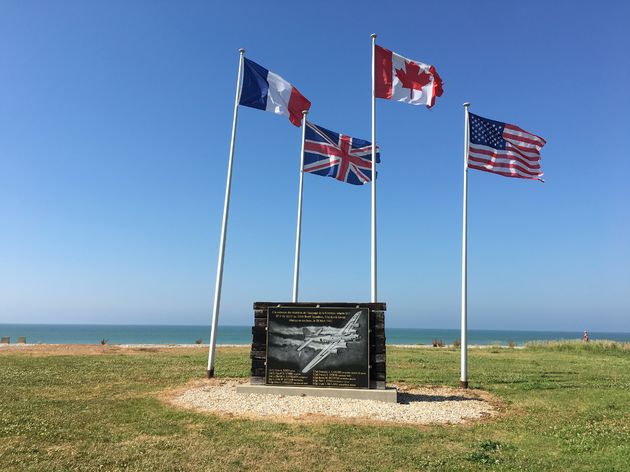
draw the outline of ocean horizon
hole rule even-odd
[[[15,343],[19,337],[24,336],[28,344],[100,344],[103,339],[109,344],[193,344],[199,342],[208,343],[210,330],[208,326],[198,325],[130,325],[108,324],[0,324],[0,337],[9,337],[11,343]],[[543,341],[577,339],[582,339],[583,331],[498,330],[468,329],[469,345],[507,345],[513,343],[519,346],[531,341]],[[447,344],[452,344],[460,338],[460,329],[407,328],[386,328],[387,344],[396,345],[431,344],[434,339],[438,339]],[[239,326],[225,325],[218,328],[217,345],[251,344],[251,326]],[[630,332],[589,332],[590,340],[603,339],[621,342],[630,342]]]

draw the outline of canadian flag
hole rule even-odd
[[[426,105],[429,109],[434,105],[436,97],[440,97],[443,92],[443,83],[434,66],[408,59],[380,46],[375,45],[375,97],[399,101],[417,105]]]

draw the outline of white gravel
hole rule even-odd
[[[398,404],[367,400],[293,396],[262,394],[245,394],[236,392],[236,385],[240,382],[235,380],[215,381],[187,389],[171,399],[176,405],[216,413],[250,418],[254,417],[288,421],[299,419],[351,419],[381,422],[413,424],[433,424],[458,423],[494,416],[498,411],[487,399],[489,395],[446,387],[416,388],[403,391],[399,389]]]

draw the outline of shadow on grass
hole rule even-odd
[[[460,396],[456,395],[428,395],[399,392],[398,395],[398,403],[402,404],[406,404],[422,402],[448,402],[475,401],[479,401],[483,402],[484,400],[480,398]]]

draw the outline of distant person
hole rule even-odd
[[[585,330],[583,336],[583,341],[585,342],[589,342],[589,334],[587,330]]]

